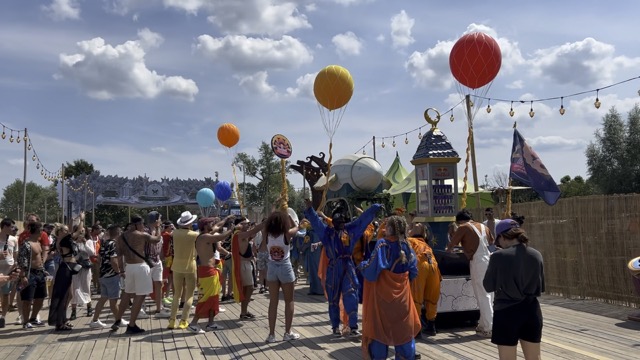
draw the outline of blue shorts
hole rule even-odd
[[[274,261],[269,261],[268,264],[266,280],[269,282],[279,281],[281,284],[292,283],[294,282],[296,277],[294,273],[293,268],[289,259],[282,261],[278,262]]]
[[[10,281],[4,285],[0,286],[0,295],[9,295],[11,291],[12,287],[12,282]]]
[[[117,276],[107,277],[106,278],[102,277],[99,279],[100,285],[101,298],[116,299],[120,299],[120,276],[116,275]]]

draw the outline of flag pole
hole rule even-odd
[[[476,207],[481,209],[481,202],[480,198],[478,181],[476,160],[475,151],[475,147],[473,125],[473,115],[471,107],[471,103],[470,94],[466,94],[465,97],[466,106],[470,139],[470,149],[472,168],[472,173],[474,185],[474,190],[476,197]]]

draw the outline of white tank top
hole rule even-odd
[[[276,262],[281,262],[289,259],[291,246],[284,243],[285,238],[283,234],[275,238],[271,235],[267,235],[267,247],[269,255],[269,260]]]

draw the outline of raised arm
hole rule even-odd
[[[327,227],[324,223],[320,217],[313,208],[311,201],[309,199],[305,199],[305,203],[307,207],[304,212],[305,218],[308,219],[312,227],[319,235],[324,233]]]
[[[358,240],[362,235],[366,229],[368,225],[372,222],[376,215],[378,211],[382,206],[381,204],[374,204],[365,211],[355,220],[345,225],[345,229],[350,233],[351,239]]]

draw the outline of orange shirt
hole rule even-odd
[[[42,247],[49,247],[50,245],[49,237],[47,233],[43,231],[42,231],[40,236],[40,240],[39,241]],[[26,231],[26,230],[19,234],[18,241],[18,245],[21,246],[26,239],[31,235],[28,231]]]

